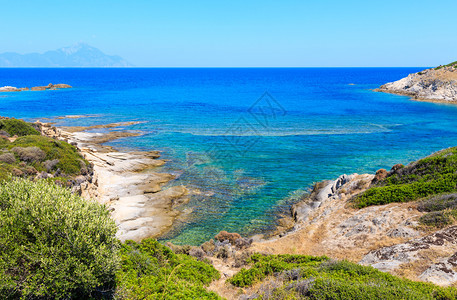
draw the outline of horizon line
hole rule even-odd
[[[6,67],[0,66],[0,69],[146,69],[150,68],[159,69],[169,69],[173,68],[178,69],[220,69],[224,68],[227,69],[234,68],[232,69],[265,68],[278,68],[276,69],[285,68],[291,69],[308,68],[434,68],[429,66],[426,67],[422,66],[111,66],[72,66],[64,67],[54,66],[50,67],[42,66],[30,66],[18,67],[10,66]]]

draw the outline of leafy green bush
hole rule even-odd
[[[257,292],[259,299],[362,299],[456,299],[457,293],[456,288],[443,288],[427,283],[416,282],[395,277],[387,273],[381,272],[371,267],[362,266],[346,261],[334,261],[318,257],[314,258],[304,255],[302,261],[298,255],[292,261],[286,256],[271,255],[267,256],[256,255],[252,261],[252,267],[248,270],[243,269],[228,281],[237,286],[250,286],[258,280],[246,282],[247,274],[263,274],[265,270],[269,268],[269,264],[282,265],[283,271],[276,270],[267,273],[275,276],[272,280],[275,288],[265,290],[261,287]],[[294,276],[292,280],[290,276],[283,275],[289,268],[299,268],[300,276]]]
[[[13,179],[0,184],[0,299],[32,298],[49,299],[77,299],[101,296],[114,289],[114,278],[118,265],[117,253],[119,244],[115,237],[116,227],[105,207],[95,202],[87,201],[73,194],[67,189],[41,181],[34,183],[25,179]]]
[[[455,147],[440,151],[430,156],[413,163],[392,173],[385,179],[354,198],[353,202],[356,207],[361,208],[372,205],[380,205],[395,202],[403,202],[414,201],[432,195],[447,193],[457,191],[457,148]]]
[[[217,270],[212,266],[204,262],[197,261],[195,258],[182,254],[175,254],[168,248],[160,244],[156,240],[150,239],[145,239],[140,243],[136,243],[132,241],[128,241],[122,246],[121,253],[121,269],[116,275],[118,287],[116,297],[122,299],[221,299],[218,295],[213,292],[208,292],[204,287],[220,276]]]
[[[21,148],[30,149],[30,147],[39,148],[45,153],[45,157],[39,157],[43,160],[53,160],[58,159],[59,161],[55,167],[60,169],[62,173],[69,175],[77,175],[81,174],[81,170],[86,169],[89,164],[86,160],[83,159],[76,148],[64,141],[56,140],[49,137],[29,135],[29,136],[20,137],[8,145],[8,149]],[[45,171],[46,167],[41,163],[32,165],[39,171]]]
[[[2,130],[6,132],[11,136],[18,135],[16,136],[36,135],[40,135],[40,134],[31,124],[26,122],[22,120],[14,119],[0,119],[0,130]]]
[[[262,280],[268,276],[281,271],[293,269],[299,267],[310,267],[319,265],[320,263],[330,259],[324,256],[318,257],[299,255],[272,255],[266,256],[259,254],[253,254],[247,262],[253,264],[253,267],[249,269],[242,269],[241,271],[231,278],[228,281],[234,285],[240,287],[250,286],[255,283]]]

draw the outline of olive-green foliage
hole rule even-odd
[[[40,135],[40,134],[31,124],[26,122],[22,120],[14,119],[0,119],[0,130],[6,131],[10,136],[14,136],[15,135],[19,136],[34,135]]]
[[[217,270],[212,266],[204,262],[197,261],[195,258],[182,254],[175,254],[168,248],[160,244],[155,239],[145,239],[140,243],[136,243],[132,241],[128,241],[122,246],[121,253],[121,269],[117,274],[116,278],[118,286],[116,296],[121,299],[221,299],[218,295],[205,289],[205,286],[220,276]]]
[[[442,67],[447,67],[454,66],[454,68],[457,68],[457,61],[450,63],[446,65],[441,65],[435,68],[435,70],[438,70],[444,68]]]
[[[403,202],[414,201],[432,195],[453,192],[457,191],[457,147],[453,147],[438,152],[430,156],[413,163],[393,173],[385,179],[353,199],[355,206],[361,208],[372,205],[377,205],[386,204],[394,202]]]
[[[118,253],[119,244],[115,237],[116,227],[105,207],[95,202],[85,200],[73,194],[67,189],[41,181],[35,183],[28,180],[15,178],[4,182],[0,185],[0,299],[28,299],[38,298],[43,299],[79,299],[104,296],[108,292],[114,290],[114,278],[118,265]]]
[[[270,271],[268,275],[275,275],[274,280],[280,286],[267,293],[263,292],[261,287],[258,292],[260,299],[368,299],[456,299],[457,293],[456,288],[443,288],[427,283],[416,282],[395,277],[387,273],[381,272],[371,267],[362,266],[345,261],[334,261],[317,257],[313,258],[305,255],[301,261],[300,256],[293,256],[295,261],[290,261],[290,256],[271,255],[267,256],[255,255],[252,260],[253,266],[248,270],[243,269],[228,281],[237,286],[249,286],[256,282],[249,279],[250,275],[264,273],[272,264],[276,266],[281,265],[281,267]],[[299,275],[292,278],[286,273],[293,268]]]
[[[62,173],[69,175],[77,175],[81,174],[81,170],[86,169],[89,163],[81,157],[76,148],[64,141],[56,140],[49,137],[38,135],[30,135],[17,138],[13,143],[5,142],[0,144],[0,148],[11,153],[15,153],[19,163],[20,160],[28,163],[39,171],[47,171],[44,161],[58,159],[59,161],[55,166],[55,170],[60,169]]]
[[[457,218],[457,193],[452,193],[450,194],[442,194],[428,197],[418,202],[418,211],[428,212],[419,219],[420,223],[424,225],[440,228],[453,224]]]
[[[319,265],[322,262],[328,260],[326,256],[318,257],[299,255],[276,255],[264,256],[260,254],[254,254],[249,258],[247,262],[253,264],[253,267],[249,269],[243,269],[229,280],[229,282],[236,286],[241,287],[249,286],[257,282],[262,280],[266,277],[275,273],[286,270],[290,270],[299,267],[304,267],[306,268]]]

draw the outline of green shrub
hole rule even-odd
[[[182,254],[175,254],[168,248],[160,244],[156,240],[150,239],[146,239],[139,243],[129,241],[123,244],[121,251],[121,270],[116,274],[118,288],[116,295],[118,299],[221,299],[218,295],[213,292],[209,292],[205,289],[205,285],[207,285],[220,276],[217,270],[212,266],[204,262],[197,261],[195,258]]]
[[[307,267],[320,265],[321,262],[328,260],[326,256],[318,257],[299,255],[272,255],[266,256],[259,254],[255,254],[246,262],[253,264],[253,267],[249,269],[244,269],[228,280],[232,284],[239,287],[251,286],[253,284],[262,280],[268,276],[286,270],[291,270],[300,267]]]
[[[2,130],[6,132],[11,136],[18,135],[16,136],[36,135],[40,135],[40,134],[31,124],[26,122],[22,120],[14,119],[0,119],[0,130]]]
[[[8,146],[9,149],[22,148],[28,149],[33,148],[38,148],[45,153],[44,157],[40,156],[40,160],[59,160],[55,167],[60,169],[62,173],[69,175],[80,175],[82,169],[86,169],[89,164],[86,160],[84,160],[78,152],[77,148],[64,141],[56,140],[49,137],[29,135],[27,136],[20,137],[13,142]],[[34,164],[35,168],[40,171],[45,171],[46,167],[41,163],[39,164]],[[25,156],[23,160],[26,160]],[[27,160],[30,161],[31,158]]]
[[[3,163],[11,164],[16,163],[16,159],[14,155],[11,153],[2,153],[4,154],[0,154],[0,162],[5,162]]]
[[[15,147],[11,149],[11,151],[18,155],[19,159],[23,161],[32,162],[41,161],[46,157],[46,153],[44,151],[37,147],[33,146],[34,147]]]
[[[267,256],[254,255],[251,262],[252,266],[249,270],[243,269],[228,281],[237,286],[250,286],[259,280],[250,280],[248,274],[262,274],[269,268],[268,264],[282,265],[283,271],[272,271],[267,274],[276,276],[270,279],[270,284],[274,289],[265,289],[263,284],[257,292],[259,299],[368,299],[456,299],[457,293],[456,288],[444,288],[427,283],[416,282],[395,277],[387,273],[381,272],[375,268],[358,265],[347,261],[334,261],[318,257],[301,256],[303,260],[297,254],[292,261],[286,256],[271,255]],[[283,276],[290,268],[300,269],[299,276]]]
[[[85,200],[73,194],[69,190],[41,181],[34,183],[24,179],[14,179],[1,183],[0,191],[0,298],[5,299],[21,298],[26,299],[68,299],[72,298],[77,299],[101,296],[114,289],[114,277],[118,264],[118,242],[115,237],[116,227],[105,207],[95,202]]]
[[[391,173],[388,177],[352,199],[355,206],[361,208],[372,205],[380,205],[395,202],[404,202],[413,201],[433,195],[453,192],[457,192],[457,148],[455,147],[440,151],[430,156],[420,160]]]

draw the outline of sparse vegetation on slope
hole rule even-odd
[[[361,208],[372,205],[380,205],[395,202],[406,202],[418,200],[428,196],[453,192],[457,192],[457,147],[453,147],[438,152],[412,163],[405,167],[390,171],[386,178],[375,184],[369,189],[353,199],[353,202],[356,207]]]
[[[334,261],[324,257],[315,257],[295,255],[271,255],[265,256],[257,254],[252,256],[250,261],[253,266],[249,269],[243,269],[228,281],[237,286],[251,286],[261,278],[269,276],[270,280],[265,281],[251,299],[389,299],[457,299],[457,290],[453,288],[442,288],[431,284],[412,281],[395,277],[387,273],[381,272],[371,267],[367,267],[344,261]]]
[[[56,180],[63,182],[70,180],[75,176],[89,174],[91,167],[88,162],[80,155],[75,147],[65,142],[41,135],[30,123],[15,119],[0,119],[0,180],[4,180],[10,175],[18,177],[28,177],[35,176],[41,172],[46,172],[50,178],[49,173]],[[16,135],[20,137],[14,139],[8,140],[8,136]]]

